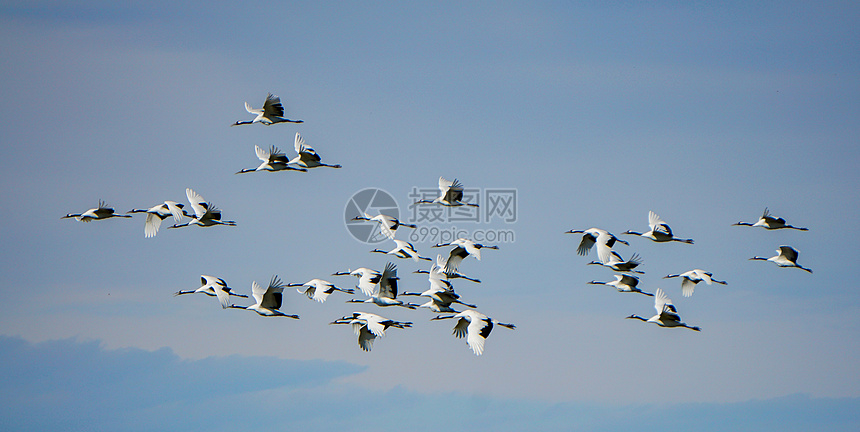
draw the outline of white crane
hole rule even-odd
[[[230,304],[229,295],[230,297],[230,288],[225,285],[217,285],[213,285],[213,291],[218,300],[221,305],[222,309],[226,309],[237,306]],[[247,297],[246,295],[241,297]]]
[[[378,249],[374,249],[369,252],[374,253],[380,253],[397,256],[397,257],[405,259],[411,259],[416,262],[423,260],[430,261],[430,259],[419,255],[411,243],[397,239],[391,239],[396,243],[396,247],[390,251],[386,251]]]
[[[363,216],[356,216],[351,220],[361,220],[379,223],[380,232],[386,237],[394,241],[396,230],[401,226],[403,226],[415,229],[417,225],[404,223],[397,219],[397,218],[380,213],[379,215],[371,217],[366,211]]]
[[[447,265],[447,258],[443,258],[442,254],[437,254],[436,264],[444,274],[447,279],[451,279],[460,278],[468,280],[477,283],[482,282],[478,279],[469,277],[463,274],[456,271],[446,271],[445,269]],[[414,271],[413,273],[424,274],[428,274],[431,278],[432,276],[429,270],[419,270]]]
[[[101,220],[115,217],[130,218],[133,216],[129,215],[115,213],[114,209],[107,206],[104,201],[100,200],[99,201],[98,207],[89,209],[83,213],[75,214],[67,214],[61,218],[74,218],[78,221],[85,222],[89,222],[92,220]]]
[[[666,278],[674,278],[678,277],[682,278],[681,288],[683,297],[688,297],[692,296],[696,285],[700,282],[704,281],[708,285],[715,283],[727,285],[727,282],[719,280],[713,279],[713,273],[699,269],[695,269],[679,274],[671,274],[663,277]]]
[[[565,233],[574,234],[583,234],[577,249],[577,253],[583,256],[587,255],[596,242],[597,244],[612,248],[616,242],[622,243],[626,245],[630,245],[627,241],[619,239],[614,235],[603,229],[593,227],[586,230],[570,230]]]
[[[157,233],[163,220],[171,216],[177,222],[181,221],[182,216],[193,217],[183,211],[183,204],[172,201],[164,201],[163,203],[152,207],[148,209],[132,209],[127,213],[146,213],[144,232],[146,238],[154,237]]]
[[[321,162],[321,158],[312,147],[305,145],[304,140],[298,132],[297,132],[295,137],[294,146],[297,156],[289,161],[290,164],[295,164],[303,168],[329,167],[332,168],[341,168],[342,166],[338,164],[326,164]]]
[[[174,296],[189,294],[201,293],[210,296],[217,296],[217,290],[223,291],[229,296],[234,296],[244,298],[248,298],[248,296],[234,293],[224,280],[220,278],[208,275],[200,275],[201,282],[201,286],[195,290],[181,291],[175,292]]]
[[[490,249],[498,249],[498,246],[489,246],[480,244],[464,238],[459,238],[449,243],[438,243],[432,247],[456,246],[448,252],[449,253],[443,268],[446,273],[455,273],[464,259],[468,256],[474,256],[477,260],[481,260],[481,249],[485,248]]]
[[[455,314],[461,312],[451,307],[451,303],[441,302],[436,299],[431,297],[428,301],[418,306],[418,308],[425,308],[429,309],[432,313],[450,313]]]
[[[365,300],[353,299],[348,300],[347,303],[372,303],[382,307],[393,306],[401,306],[411,309],[415,309],[418,305],[409,303],[405,303],[397,299],[398,292],[396,266],[392,263],[388,263],[373,291],[369,298]]]
[[[654,296],[654,294],[641,291],[637,286],[639,282],[639,278],[635,276],[623,274],[618,274],[614,275],[617,280],[608,282],[596,281],[591,281],[587,284],[601,284],[615,287],[618,292],[634,292],[646,295],[647,296]]]
[[[655,307],[657,314],[648,319],[642,317],[634,314],[627,317],[629,319],[637,319],[646,322],[650,322],[662,327],[682,327],[697,331],[701,331],[700,327],[694,326],[690,326],[680,321],[680,318],[672,302],[661,288],[657,288],[655,295]]]
[[[447,180],[440,176],[438,185],[440,192],[440,196],[431,201],[426,199],[419,200],[414,204],[440,204],[444,206],[454,207],[463,205],[467,206],[478,207],[478,204],[462,201],[464,188],[462,184],[456,179],[452,181]]]
[[[231,126],[247,124],[260,123],[267,125],[286,122],[293,123],[302,123],[302,120],[291,120],[284,117],[284,109],[279,97],[269,93],[261,109],[254,109],[245,101],[245,107],[246,111],[257,116],[251,121],[237,121]]]
[[[670,242],[672,241],[690,244],[694,243],[692,239],[683,239],[674,237],[671,228],[656,214],[652,211],[649,211],[649,223],[650,231],[643,233],[636,232],[631,230],[625,232],[622,234],[636,235],[650,239],[656,242]]]
[[[624,261],[618,253],[612,250],[607,260],[605,261],[594,261],[587,263],[590,265],[601,265],[612,269],[619,272],[629,272],[643,274],[645,273],[634,269],[642,263],[641,257],[637,254],[633,254],[629,260]]]
[[[752,260],[761,260],[770,261],[781,267],[795,267],[806,271],[812,274],[812,270],[804,267],[796,263],[799,252],[790,246],[784,245],[777,248],[778,255],[768,258],[756,256],[749,259]]]
[[[475,354],[479,356],[483,353],[485,341],[490,334],[495,324],[511,329],[515,328],[516,325],[498,322],[484,314],[472,309],[469,309],[453,315],[440,315],[433,318],[431,320],[451,319],[456,318],[458,319],[453,331],[454,336],[461,338],[466,337],[466,342]]]
[[[291,170],[296,171],[307,172],[307,170],[303,168],[296,168],[289,165],[290,161],[277,147],[273,146],[267,151],[259,146],[255,145],[255,150],[257,157],[261,160],[261,164],[255,168],[251,168],[243,169],[235,174],[262,171],[268,171],[272,172],[277,171]]]
[[[430,298],[428,302],[418,306],[419,307],[427,308],[434,312],[441,313],[459,313],[450,307],[454,303],[463,305],[470,308],[476,308],[476,305],[466,303],[459,300],[460,296],[451,289],[446,289],[431,286],[428,290],[420,293],[402,293],[401,296],[418,296]]]
[[[210,203],[206,201],[203,197],[191,189],[186,187],[186,195],[195,214],[191,221],[181,224],[176,224],[168,228],[177,228],[192,225],[197,225],[202,227],[206,227],[216,225],[221,225],[234,226],[237,224],[233,221],[221,221],[221,212]]]
[[[456,271],[452,272],[446,272],[446,276],[450,279],[460,278],[471,281],[477,283],[481,283],[481,279],[473,278],[469,277],[459,272]],[[428,270],[419,270],[414,271],[413,273],[424,274],[429,274]],[[445,262],[443,258],[442,265],[444,266]],[[444,267],[443,269],[444,272]]]
[[[484,245],[465,238],[460,238],[448,243],[438,243],[432,247],[439,247],[452,246],[463,248],[468,255],[474,256],[477,260],[481,260],[481,250],[482,248],[498,250],[498,246]]]
[[[362,267],[355,270],[348,270],[344,272],[336,272],[331,275],[337,276],[348,275],[356,276],[359,280],[356,286],[363,293],[368,296],[372,296],[374,291],[376,290],[376,286],[380,281],[382,276],[380,272],[367,268]]]
[[[432,265],[428,271],[420,272],[428,274],[428,281],[430,284],[431,288],[436,288],[444,290],[452,290],[453,287],[449,281],[449,277],[444,271],[445,260],[441,258],[441,254],[437,254],[437,259],[436,263]],[[419,273],[419,271],[415,271],[414,273]]]
[[[329,282],[321,279],[314,278],[309,281],[302,284],[296,283],[291,283],[286,286],[291,287],[298,287],[297,292],[304,294],[310,299],[314,300],[320,303],[324,303],[329,295],[330,295],[335,291],[340,291],[349,294],[354,294],[354,290],[340,288]]]
[[[299,315],[294,315],[286,314],[279,310],[282,305],[284,285],[276,274],[271,280],[268,287],[264,288],[255,281],[252,282],[252,294],[256,302],[255,304],[248,306],[229,305],[228,307],[242,309],[251,310],[262,316],[274,316],[287,317],[295,319],[299,319]]]
[[[440,313],[444,312],[457,313],[459,312],[451,308],[452,303],[457,303],[473,309],[477,307],[476,305],[468,304],[461,301],[459,295],[455,293],[453,287],[447,279],[447,276],[439,264],[434,264],[429,271],[427,271],[430,284],[430,289],[420,293],[414,292],[406,293],[402,293],[401,296],[421,296],[431,298],[428,302],[418,306],[428,308],[434,312]]]
[[[412,322],[403,322],[391,320],[372,313],[360,312],[355,312],[350,316],[345,316],[330,323],[331,324],[350,324],[358,338],[358,345],[365,351],[371,351],[373,340],[379,337],[384,337],[386,328],[393,327],[402,329],[412,327]]]
[[[783,229],[793,229],[807,232],[808,228],[800,227],[795,227],[786,223],[785,219],[780,217],[775,217],[770,214],[767,207],[764,210],[763,214],[758,221],[754,223],[742,222],[738,222],[732,225],[735,226],[742,226],[761,227],[768,230]]]

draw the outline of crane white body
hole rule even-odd
[[[402,226],[413,228],[417,228],[417,225],[404,223],[391,216],[380,214],[372,217],[368,214],[364,212],[364,216],[356,216],[351,220],[363,220],[378,223],[380,231],[386,238],[394,240],[397,229]]]
[[[416,262],[423,260],[430,261],[430,259],[419,255],[411,243],[397,239],[392,239],[395,243],[395,248],[389,251],[386,251],[378,249],[371,250],[372,253],[381,253],[395,256],[404,259],[411,259]]]
[[[177,228],[192,225],[197,225],[202,227],[206,227],[216,225],[221,225],[234,226],[237,224],[233,221],[225,221],[221,220],[221,212],[210,203],[206,201],[203,197],[191,189],[186,187],[186,195],[195,214],[191,221],[181,224],[176,224],[168,228]]]
[[[432,266],[428,272],[428,281],[430,284],[430,288],[420,293],[415,292],[403,293],[400,296],[416,296],[429,297],[429,301],[419,306],[438,313],[444,312],[455,313],[459,312],[450,307],[452,304],[457,303],[473,309],[478,306],[465,303],[460,300],[460,296],[456,294],[445,273],[438,263]]]
[[[174,296],[189,294],[204,294],[210,296],[217,296],[217,291],[219,290],[224,292],[229,296],[234,296],[244,298],[248,298],[248,296],[234,293],[232,290],[222,278],[208,275],[200,275],[201,282],[201,286],[194,290],[183,291],[181,290],[176,292]]]
[[[347,324],[351,325],[354,332],[358,337],[358,345],[365,351],[370,351],[372,347],[372,342],[378,337],[383,337],[387,328],[392,327],[403,329],[411,327],[412,322],[403,322],[391,320],[375,314],[363,312],[355,312],[350,316],[345,316],[330,323],[331,324]]]
[[[276,146],[271,146],[269,150],[267,150],[259,146],[255,145],[255,151],[257,158],[261,160],[260,166],[254,168],[242,169],[235,174],[264,171],[272,172],[290,170],[295,171],[307,172],[307,170],[303,168],[297,168],[290,165],[290,161]]]
[[[594,281],[587,282],[590,284],[600,284],[614,287],[618,292],[634,292],[649,296],[653,296],[655,294],[644,292],[637,287],[639,283],[639,278],[633,275],[619,274],[615,275],[616,280],[608,282]]]
[[[388,263],[379,280],[375,287],[375,291],[371,294],[369,298],[365,300],[355,299],[351,299],[346,302],[351,303],[372,303],[382,307],[395,306],[399,306],[414,309],[419,305],[409,303],[405,303],[397,298],[398,292],[398,280],[396,266],[392,263]]]
[[[767,207],[766,207],[761,217],[755,223],[739,222],[732,225],[737,226],[742,226],[761,227],[768,230],[785,229],[792,229],[802,231],[807,231],[809,228],[801,227],[797,227],[787,224],[785,219],[771,215]]]
[[[158,232],[161,224],[164,219],[171,217],[177,222],[181,221],[182,216],[192,217],[183,211],[184,205],[173,201],[166,201],[148,209],[132,209],[127,213],[146,213],[144,229],[145,237],[148,238],[154,237]]]
[[[655,295],[655,308],[657,314],[648,319],[642,317],[634,314],[627,317],[629,319],[637,319],[646,322],[655,324],[661,327],[669,327],[667,328],[682,327],[697,331],[702,330],[696,326],[690,326],[685,323],[681,322],[680,318],[674,305],[662,289],[657,288]]]
[[[600,265],[611,269],[618,272],[628,272],[644,274],[644,272],[634,269],[642,263],[641,257],[637,254],[633,254],[629,260],[625,261],[621,257],[617,252],[611,251],[606,261],[593,261],[587,264],[592,265]]]
[[[622,234],[636,235],[650,239],[656,242],[680,242],[690,244],[695,242],[691,239],[683,239],[675,237],[669,225],[664,221],[658,215],[652,211],[649,211],[649,223],[650,231],[643,233],[636,232],[631,230],[625,232]]]
[[[511,329],[516,327],[512,324],[502,323],[494,320],[486,315],[473,309],[469,309],[453,315],[449,315],[445,316],[441,315],[433,318],[430,320],[453,319],[458,319],[453,331],[453,335],[459,338],[466,337],[466,341],[468,345],[476,355],[480,356],[483,352],[486,339],[491,332],[495,324]]]
[[[777,248],[778,255],[768,258],[756,256],[749,259],[752,260],[763,260],[770,261],[781,267],[794,267],[799,268],[812,274],[812,270],[796,263],[799,253],[798,251],[790,246],[784,245]]]
[[[275,316],[299,319],[299,315],[292,315],[283,313],[280,309],[282,305],[284,285],[276,274],[271,280],[267,287],[263,287],[255,281],[252,282],[252,294],[255,300],[254,305],[246,306],[229,305],[230,308],[244,309],[253,311],[262,316],[271,317]]]
[[[339,291],[350,294],[354,294],[354,290],[340,288],[329,282],[321,279],[314,278],[309,281],[302,284],[293,283],[286,285],[289,287],[298,287],[297,292],[304,294],[310,299],[314,300],[320,303],[324,303],[329,295],[330,295],[335,291]]]
[[[347,275],[351,275],[358,278],[358,282],[355,286],[363,293],[368,296],[371,296],[377,288],[382,276],[380,272],[364,267],[353,270],[344,272],[336,272],[332,274],[336,276]]]
[[[681,284],[682,290],[682,294],[684,297],[688,297],[692,296],[696,285],[700,282],[704,281],[708,285],[715,283],[727,285],[727,282],[719,280],[713,279],[713,273],[698,269],[694,269],[680,274],[671,274],[664,277],[665,278],[673,278],[680,277],[682,280]]]
[[[326,164],[321,162],[321,158],[312,147],[305,144],[304,140],[298,132],[297,132],[295,136],[294,146],[297,156],[289,161],[290,164],[294,164],[307,169],[320,167],[341,168],[342,166],[338,164]]]
[[[259,123],[266,125],[270,125],[278,123],[302,123],[302,120],[292,120],[284,117],[284,109],[279,97],[269,93],[261,109],[254,109],[245,101],[245,107],[246,111],[257,116],[251,121],[237,121],[231,126],[239,125]]]
[[[586,230],[570,230],[565,233],[574,234],[583,234],[577,249],[577,253],[583,256],[587,255],[594,245],[596,244],[600,247],[607,247],[611,249],[614,245],[617,242],[629,245],[627,241],[619,239],[608,231],[598,228],[593,227]]]
[[[467,256],[474,256],[477,260],[481,260],[481,250],[485,248],[488,249],[498,249],[498,246],[484,245],[465,238],[459,238],[449,243],[440,243],[433,246],[436,247],[455,246],[450,251],[443,267],[444,272],[451,274],[457,272],[461,263]]]
[[[464,188],[462,184],[457,179],[450,181],[440,176],[438,184],[440,195],[433,200],[421,199],[414,204],[440,204],[444,206],[454,207],[461,206],[467,206],[478,207],[478,204],[462,201]]]
[[[61,218],[72,218],[82,222],[89,222],[93,220],[100,220],[117,217],[126,218],[131,218],[131,215],[119,214],[115,212],[113,208],[107,206],[104,201],[100,200],[98,206],[99,207],[89,209],[83,213],[77,214],[67,214]]]
[[[430,302],[417,306],[427,308],[435,312],[457,312],[450,308],[452,304],[461,304],[470,308],[476,308],[476,305],[462,302],[459,295],[452,290],[448,290],[437,287],[432,287],[421,293],[402,293],[401,296],[420,296],[429,298]]]
[[[448,261],[448,258],[443,257],[441,254],[437,254],[437,259],[436,264],[445,275],[446,279],[455,279],[460,278],[471,281],[477,283],[482,282],[476,278],[472,278],[461,273],[455,270],[453,271],[447,271],[446,269]],[[413,273],[425,274],[429,275],[430,271],[426,270],[419,270],[414,271]],[[462,261],[462,257],[460,260]]]

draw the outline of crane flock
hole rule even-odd
[[[590,228],[586,230],[568,230],[565,234],[582,234],[577,250],[578,255],[586,256],[593,249],[597,250],[598,260],[586,264],[605,266],[617,272],[614,281],[605,282],[592,280],[586,284],[612,286],[619,292],[633,292],[654,297],[654,304],[657,314],[647,319],[635,314],[629,315],[627,319],[635,319],[655,324],[661,327],[681,327],[701,332],[701,327],[688,325],[682,322],[675,306],[662,288],[657,288],[654,294],[644,292],[638,287],[640,278],[629,273],[645,274],[643,270],[636,270],[643,261],[637,253],[632,254],[631,258],[625,261],[613,248],[617,242],[630,246],[628,242],[621,240],[606,230],[598,228]],[[693,245],[693,239],[675,238],[670,227],[654,211],[649,211],[648,217],[650,232],[640,233],[629,230],[622,233],[643,237],[659,243],[679,242]],[[684,297],[691,297],[697,284],[704,281],[707,285],[718,284],[727,285],[726,281],[715,279],[713,273],[698,268],[680,273],[665,275],[664,279],[681,278],[681,292]],[[798,252],[790,246],[779,246],[778,255],[769,258],[754,256],[749,260],[764,260],[773,262],[781,267],[796,267],[811,273],[810,269],[801,266],[796,263]],[[762,227],[769,230],[782,229],[809,230],[786,224],[784,219],[771,216],[767,208],[757,223],[737,222],[733,226]]]
[[[482,354],[484,343],[495,321],[475,309],[476,305],[461,301],[450,280],[460,278],[480,284],[480,279],[468,277],[456,271],[468,255],[481,260],[481,248],[498,249],[498,246],[486,246],[461,237],[449,243],[437,244],[432,247],[454,246],[445,254],[439,254],[429,270],[418,269],[414,273],[428,273],[429,289],[419,292],[402,293],[401,296],[420,296],[430,300],[421,305],[405,302],[398,298],[397,266],[390,261],[381,272],[364,267],[331,273],[335,276],[349,275],[357,277],[355,288],[343,288],[317,277],[303,283],[284,283],[278,275],[272,276],[267,286],[251,281],[251,295],[254,303],[242,305],[233,303],[234,298],[249,298],[248,294],[238,294],[221,278],[209,275],[200,275],[201,284],[197,289],[176,291],[175,296],[200,293],[216,298],[223,309],[246,309],[265,317],[281,317],[300,319],[299,315],[284,312],[284,288],[293,286],[298,293],[322,305],[335,291],[354,296],[358,289],[366,299],[352,298],[346,303],[360,303],[384,307],[397,306],[412,310],[426,308],[439,315],[432,319],[460,318],[454,332],[457,337],[467,336],[467,344],[477,356]],[[131,218],[133,214],[145,213],[144,238],[155,237],[164,219],[173,218],[175,223],[168,228],[180,228],[195,225],[200,227],[237,226],[236,222],[222,217],[222,212],[195,190],[186,187],[186,197],[193,213],[186,212],[184,204],[169,200],[148,208],[135,208],[124,214],[118,213],[101,201],[97,207],[78,214],[62,216],[84,222],[113,218]],[[260,162],[257,167],[240,169],[236,174],[289,171],[305,173],[312,169],[325,168],[340,169],[342,165],[325,163],[315,149],[307,144],[300,133],[296,131],[294,139],[295,156],[291,157],[274,146],[254,145],[255,153]],[[355,312],[350,316],[342,316],[329,324],[350,324],[358,338],[360,348],[369,352],[374,340],[385,336],[385,330],[391,327],[402,329],[411,328],[414,322],[392,320],[369,312]],[[395,244],[390,250],[375,249],[370,251],[416,262],[433,260],[420,255],[412,243],[396,238],[399,227],[415,229],[416,225],[405,223],[387,214],[372,215],[365,213],[354,218],[376,224],[384,237]],[[232,126],[258,123],[268,126],[281,123],[304,123],[287,118],[279,96],[269,93],[260,109],[256,109],[245,103],[245,111],[256,116],[250,121],[236,121]],[[450,181],[441,176],[438,182],[440,194],[436,199],[420,201],[414,204],[428,204],[452,207],[466,206],[477,207],[475,203],[464,201],[463,186],[457,179]],[[463,311],[455,309],[455,305],[471,308]],[[510,328],[514,325],[497,323]]]
[[[330,282],[316,278],[303,283],[284,283],[278,275],[272,276],[267,286],[251,282],[252,305],[233,304],[231,298],[246,298],[250,296],[235,293],[222,278],[200,274],[201,285],[198,289],[176,292],[175,296],[198,293],[216,297],[223,309],[242,309],[254,311],[260,316],[299,319],[299,315],[282,312],[285,287],[295,287],[298,293],[321,304],[336,291],[355,296],[357,288],[367,299],[351,298],[346,303],[372,304],[381,307],[397,306],[413,310],[425,307],[437,315],[428,321],[456,319],[452,335],[463,339],[475,355],[482,356],[486,340],[495,325],[513,329],[515,325],[500,322],[477,310],[477,305],[464,302],[454,290],[452,280],[463,279],[476,283],[481,281],[458,272],[465,259],[471,256],[480,262],[482,249],[499,249],[494,245],[483,245],[466,238],[435,244],[433,248],[452,247],[447,252],[438,254],[435,261],[420,255],[412,243],[396,238],[399,227],[417,228],[389,215],[364,213],[353,218],[375,224],[385,238],[395,243],[391,250],[376,249],[369,251],[415,261],[432,261],[429,270],[419,269],[412,273],[428,274],[429,289],[419,292],[401,292],[400,297],[412,296],[428,298],[427,302],[419,305],[398,300],[397,266],[389,262],[381,272],[366,267],[334,272],[333,276],[356,276],[355,288],[341,288]],[[644,262],[638,253],[633,253],[626,261],[614,248],[617,244],[631,245],[605,229],[593,227],[585,230],[568,230],[566,234],[581,234],[576,253],[585,257],[595,248],[598,260],[586,263],[606,267],[616,272],[614,282],[591,281],[586,284],[612,286],[619,292],[631,292],[653,297],[657,314],[647,319],[635,314],[626,317],[666,327],[681,327],[697,331],[702,329],[682,322],[676,308],[662,288],[656,288],[654,294],[642,291],[639,278],[630,273],[645,274],[639,267]],[[191,188],[186,188],[186,197],[194,214],[185,211],[183,204],[169,200],[146,209],[136,207],[125,214],[117,213],[100,200],[98,206],[81,213],[62,216],[84,222],[114,218],[129,218],[138,213],[145,213],[144,234],[146,238],[155,237],[163,220],[172,217],[176,223],[168,228],[192,226],[209,227],[217,225],[236,226],[236,221],[222,219],[221,211]],[[267,150],[255,144],[256,157],[262,162],[255,168],[245,168],[235,173],[290,171],[305,172],[319,167],[342,168],[339,164],[324,164],[318,153],[296,132],[294,142],[296,156],[291,158],[273,145]],[[357,311],[328,323],[351,325],[362,351],[370,351],[374,340],[383,337],[388,328],[406,329],[413,327],[414,321],[395,321],[373,313]],[[246,101],[245,109],[256,116],[252,121],[237,121],[231,126],[259,123],[267,126],[280,123],[304,123],[284,117],[284,109],[279,97],[269,93],[261,109],[254,109]],[[432,200],[423,199],[413,203],[451,207],[467,206],[478,207],[476,203],[464,202],[463,185],[456,178],[452,181],[440,176],[438,180],[439,196]],[[658,243],[678,242],[693,245],[693,239],[676,237],[667,223],[652,210],[648,215],[649,232],[627,230],[621,234],[643,237]],[[663,278],[680,278],[683,297],[691,297],[698,282],[724,284],[728,283],[714,278],[711,272],[694,269],[681,273],[667,275]],[[738,222],[735,226],[761,227],[768,230],[789,229],[804,231],[809,229],[788,225],[784,219],[772,216],[767,209],[756,223]],[[755,256],[749,260],[768,260],[782,267],[795,267],[813,273],[797,263],[798,252],[790,246],[779,246],[778,255],[770,258]],[[465,306],[466,310],[457,310],[454,306]]]

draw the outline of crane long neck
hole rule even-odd
[[[467,277],[467,276],[457,273],[453,277],[462,278],[476,283],[480,283],[481,282],[479,279]]]

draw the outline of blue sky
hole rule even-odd
[[[843,275],[858,237],[858,133],[860,58],[857,6],[849,2],[680,4],[676,2],[572,3],[294,4],[35,2],[0,6],[2,142],[3,255],[0,277],[6,300],[0,308],[0,348],[4,353],[1,399],[17,430],[42,430],[64,423],[83,425],[93,412],[125,413],[101,417],[101,430],[125,429],[128,418],[139,418],[140,429],[205,427],[225,431],[251,422],[297,424],[308,430],[328,430],[353,421],[391,430],[401,421],[427,418],[426,407],[452,407],[454,421],[511,430],[536,421],[546,429],[617,430],[659,421],[700,430],[802,429],[831,412],[829,430],[856,430],[860,377],[857,372],[860,296]],[[288,291],[283,311],[301,315],[301,321],[267,319],[241,311],[222,311],[211,297],[171,295],[197,286],[200,274],[216,274],[241,293],[277,274],[290,283],[320,277],[349,288],[355,280],[329,274],[355,267],[384,268],[387,259],[351,237],[344,224],[344,208],[354,192],[373,186],[393,194],[405,215],[413,188],[434,188],[439,176],[460,179],[468,188],[517,190],[517,222],[436,224],[439,229],[513,230],[517,239],[464,264],[461,270],[483,283],[457,282],[458,293],[485,313],[518,329],[494,329],[481,358],[450,335],[451,322],[429,322],[430,312],[356,307],[335,294],[322,306]],[[612,279],[612,271],[585,264],[568,229],[644,230],[649,209],[661,215],[681,237],[694,237],[696,244],[656,244],[637,237],[615,248],[625,257],[638,252],[644,259],[643,290],[665,289],[685,321],[704,330],[664,329],[622,318],[654,311],[651,299],[585,283]],[[122,211],[184,198],[188,186],[210,200],[239,226],[166,230],[146,240],[141,217],[82,224],[59,216],[88,209],[102,199]],[[253,148],[275,145],[290,153],[296,131],[338,170],[233,175],[258,163]],[[356,309],[416,322],[414,328],[391,332],[366,354],[347,328],[325,324]],[[259,106],[268,91],[281,95],[288,117],[306,120],[300,125],[228,127],[237,120],[249,120],[242,103]],[[730,284],[699,287],[692,298],[681,297],[679,282],[661,276],[702,267]],[[793,245],[813,274],[746,259],[754,255],[769,256],[781,244]],[[810,232],[773,232],[730,225],[755,220],[765,207]],[[372,396],[394,419],[366,420],[355,401]],[[423,266],[399,260],[402,287],[422,290],[427,280],[410,272]],[[436,255],[429,240],[415,245],[423,255]],[[56,409],[46,415],[42,402],[55,400]]]

